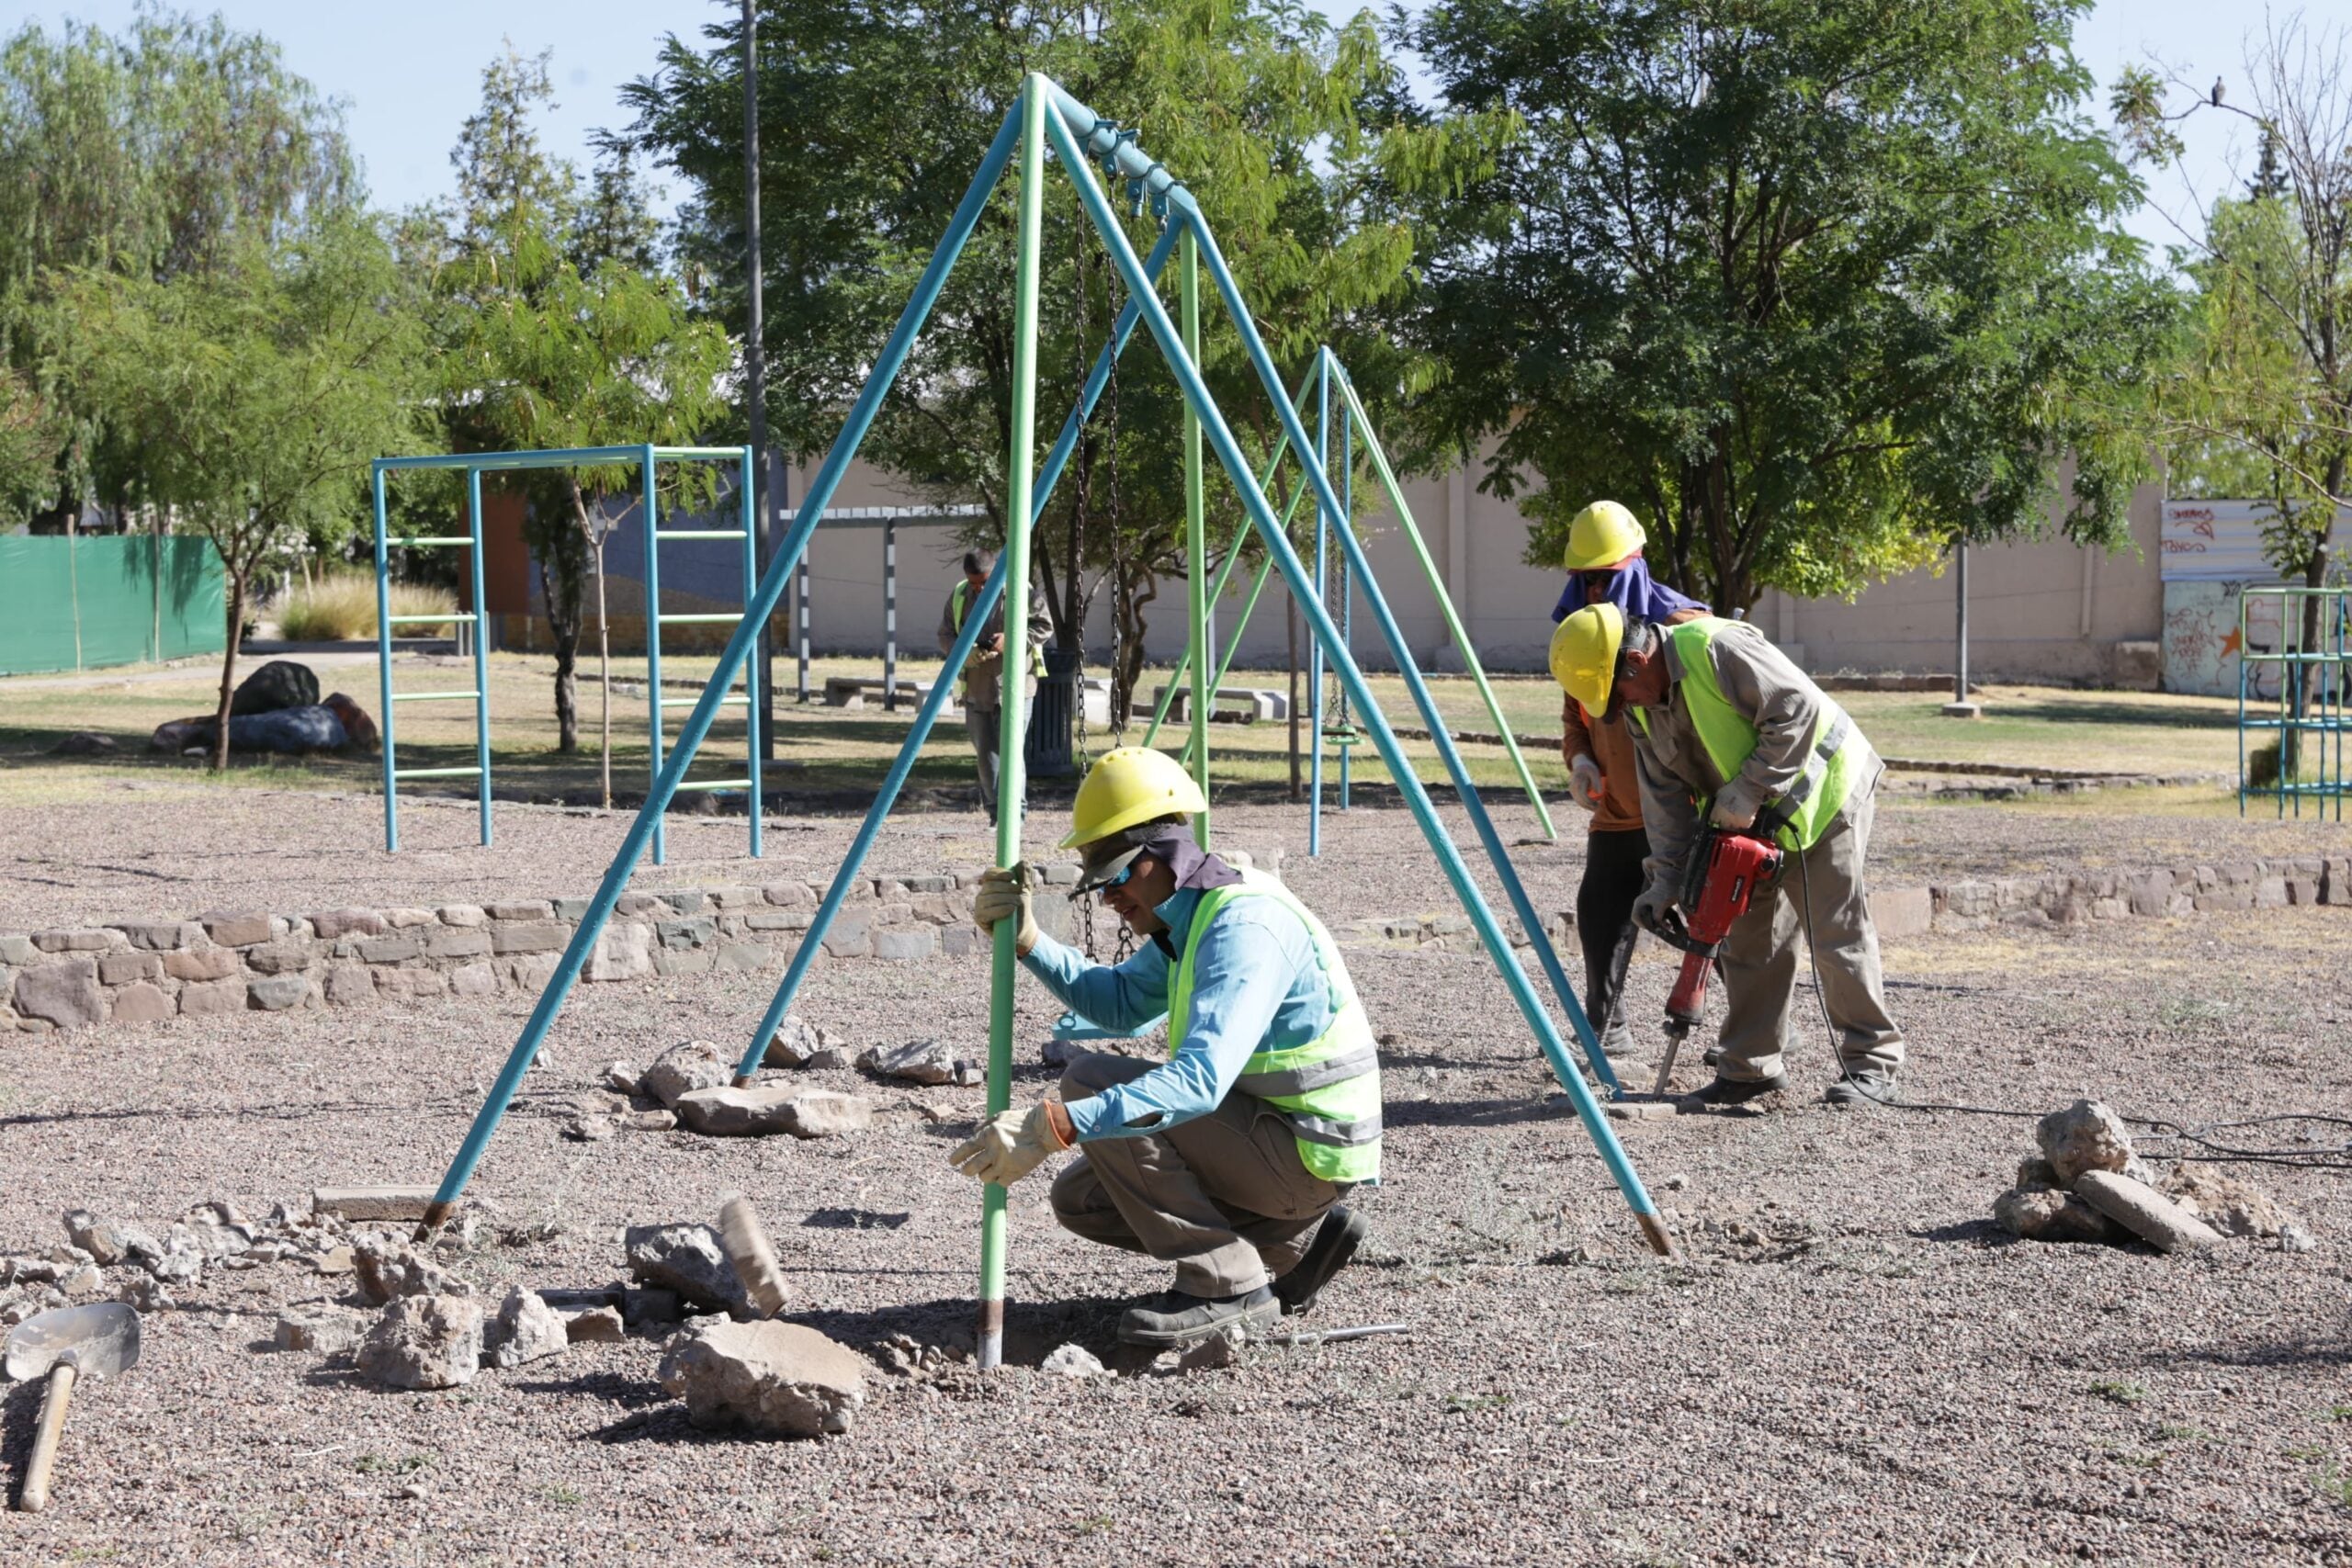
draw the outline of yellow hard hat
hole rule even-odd
[[[1593,502],[1572,519],[1563,561],[1564,570],[1573,572],[1595,570],[1617,564],[1645,547],[1646,532],[1627,509],[1611,500]]]
[[[1195,814],[1209,808],[1195,781],[1174,758],[1160,750],[1138,746],[1114,748],[1096,760],[1081,783],[1073,806],[1072,830],[1057,847],[1067,848],[1087,845],[1115,832],[1174,813]]]
[[[1624,629],[1624,615],[1615,604],[1604,602],[1574,612],[1557,625],[1550,645],[1549,664],[1556,682],[1590,714],[1600,715],[1607,708]]]

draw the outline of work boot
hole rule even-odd
[[[1245,1331],[1277,1319],[1282,1312],[1272,1288],[1262,1285],[1250,1292],[1214,1299],[1172,1290],[1145,1304],[1126,1309],[1121,1319],[1117,1337],[1123,1342],[1163,1349],[1181,1348],[1222,1332],[1238,1328]]]
[[[1313,1306],[1321,1290],[1352,1258],[1368,1234],[1368,1223],[1344,1206],[1335,1206],[1326,1214],[1307,1249],[1295,1267],[1274,1282],[1272,1288],[1284,1315],[1304,1314]]]
[[[1896,1103],[1896,1070],[1892,1067],[1871,1065],[1848,1070],[1842,1077],[1829,1086],[1823,1098],[1826,1104],[1842,1108],[1851,1108],[1863,1105],[1890,1106]]]
[[[1598,1042],[1603,1054],[1611,1057],[1630,1057],[1635,1053],[1631,1028],[1622,1016],[1611,1020],[1600,1033]]]
[[[1679,1113],[1692,1113],[1737,1106],[1786,1089],[1789,1083],[1785,1074],[1776,1074],[1768,1078],[1754,1080],[1738,1080],[1718,1076],[1705,1088],[1679,1098],[1676,1103]]]

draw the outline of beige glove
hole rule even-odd
[[[1049,1155],[1070,1147],[1052,1116],[1051,1102],[1041,1102],[1026,1111],[1008,1110],[986,1121],[972,1137],[957,1146],[949,1156],[950,1164],[960,1172],[986,1183],[1009,1186],[1032,1171]]]
[[[1672,882],[1654,882],[1637,897],[1631,912],[1631,919],[1642,929],[1655,933],[1658,931],[1668,911],[1673,908],[1677,900],[1678,889]]]
[[[1733,796],[1730,791],[1716,795],[1709,817],[1712,824],[1717,829],[1734,831],[1743,831],[1752,827],[1758,817],[1757,807]]]
[[[1581,752],[1575,757],[1570,765],[1572,799],[1579,807],[1589,811],[1594,810],[1601,799],[1604,784],[1602,771],[1590,752]]]
[[[976,926],[992,938],[998,921],[1017,916],[1015,944],[1017,954],[1027,955],[1042,935],[1035,920],[1028,886],[1031,875],[1024,862],[1009,868],[993,868],[984,872],[973,903],[972,917]]]

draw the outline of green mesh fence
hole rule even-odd
[[[225,574],[210,541],[196,538],[0,536],[0,674],[67,671],[220,652],[225,647]]]

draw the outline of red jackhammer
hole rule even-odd
[[[1666,1006],[1667,1047],[1652,1093],[1664,1095],[1683,1039],[1702,1018],[1709,972],[1733,923],[1748,909],[1759,893],[1770,888],[1781,871],[1784,852],[1769,838],[1702,825],[1687,855],[1678,905],[1687,915],[1670,909],[1658,936],[1685,953],[1679,974]]]

